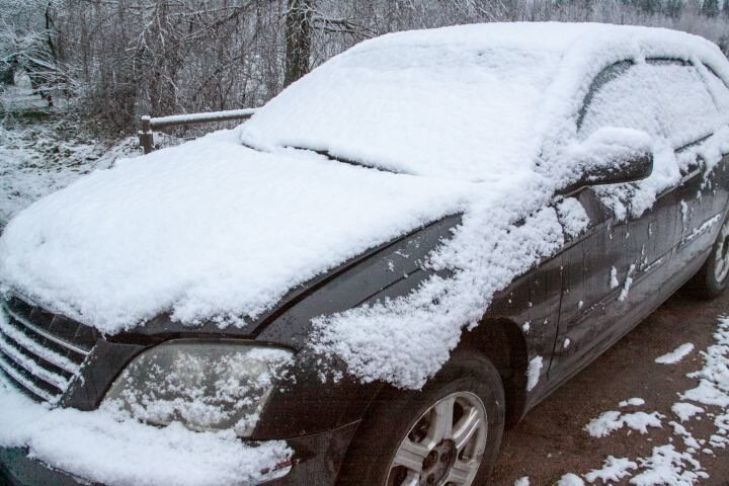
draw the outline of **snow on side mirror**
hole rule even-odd
[[[564,194],[585,186],[631,182],[646,179],[653,171],[653,158],[651,138],[646,132],[630,129],[610,127],[604,127],[595,132],[584,141],[569,148],[566,154],[571,166],[575,168],[575,181],[566,188],[560,192]]]

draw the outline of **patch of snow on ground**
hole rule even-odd
[[[701,379],[697,387],[686,391],[680,395],[681,399],[694,401],[701,404],[717,406],[726,408],[729,407],[729,395],[719,388],[716,383],[710,380]]]
[[[645,404],[645,400],[641,398],[633,398],[623,401],[619,402],[619,407],[623,408],[625,407],[632,406],[636,407],[641,406]]]
[[[525,476],[520,478],[515,481],[513,486],[530,486],[530,482],[529,477]]]
[[[578,476],[572,473],[569,473],[564,475],[556,482],[554,486],[584,486],[585,484],[583,480]]]
[[[675,364],[679,362],[691,353],[694,349],[694,344],[690,343],[686,343],[681,345],[673,351],[669,353],[663,355],[655,359],[655,362],[661,364]]]
[[[608,456],[602,468],[600,469],[594,470],[585,475],[585,479],[591,483],[600,480],[606,483],[609,481],[614,481],[616,482],[630,475],[630,470],[638,469],[637,463],[626,458],[616,458],[613,456]]]
[[[709,477],[702,469],[700,463],[694,459],[690,453],[677,451],[673,445],[667,444],[662,446],[654,447],[651,456],[638,459],[642,471],[630,479],[630,484],[637,486],[661,486],[665,485],[678,486],[692,486],[701,479]]]
[[[618,461],[609,456],[603,468],[595,470],[581,476],[591,483],[599,479],[605,481],[626,481],[633,486],[692,486],[709,477],[696,456],[700,454],[715,456],[714,449],[729,447],[729,385],[729,318],[721,317],[714,335],[715,342],[703,353],[704,365],[702,369],[687,376],[700,380],[698,386],[681,394],[682,398],[703,405],[703,407],[687,402],[676,402],[670,409],[683,423],[694,417],[700,418],[704,417],[713,419],[714,431],[707,438],[695,437],[687,427],[675,421],[668,422],[675,436],[681,439],[681,449],[672,443],[655,446],[649,456],[632,459],[622,459]],[[591,421],[585,428],[592,437],[604,437],[627,424],[624,415],[614,411],[608,411]],[[647,415],[639,411],[640,417],[635,415],[631,421],[635,425],[643,424],[646,430],[649,422],[660,426],[662,415],[656,412]],[[619,464],[625,465],[619,478],[603,478],[602,473]],[[671,359],[682,353],[673,352]],[[628,405],[631,399],[620,403]]]
[[[649,427],[660,428],[662,415],[656,412],[647,413],[643,412],[623,413],[616,411],[608,411],[603,413],[598,417],[590,421],[584,429],[593,437],[599,438],[608,436],[613,432],[621,429],[625,427],[635,430],[643,434],[647,434]]]
[[[701,443],[695,439],[691,433],[682,425],[674,421],[670,421],[669,424],[674,430],[674,434],[682,438],[684,443],[687,448],[687,452],[694,453],[701,448]]]
[[[705,409],[703,408],[687,402],[677,402],[672,405],[672,412],[683,422],[687,421],[694,416],[705,412]]]

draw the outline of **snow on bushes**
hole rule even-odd
[[[110,167],[116,159],[139,154],[136,137],[129,137],[110,147],[93,140],[69,139],[69,133],[58,133],[58,129],[50,124],[39,124],[34,126],[5,129],[0,126],[0,233],[4,226],[13,216],[39,198],[64,187],[83,175],[97,169]]]

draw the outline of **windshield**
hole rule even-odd
[[[241,128],[242,142],[259,148],[290,147],[316,151],[334,159],[402,173],[473,180],[494,179],[532,163],[535,151],[533,124],[557,62],[555,53],[508,47],[491,47],[483,43],[441,42],[390,42],[386,37],[371,44],[365,43],[331,60],[288,88],[259,111]]]

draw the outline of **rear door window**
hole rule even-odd
[[[720,79],[712,69],[705,65],[706,71],[707,83],[720,111],[723,112],[725,117],[729,117],[729,88],[725,82]]]
[[[719,112],[712,96],[699,72],[694,66],[676,61],[649,61],[650,68],[655,72],[657,81],[656,92],[661,109],[661,118],[667,135],[674,147],[678,148],[697,141],[712,133],[719,122]]]

